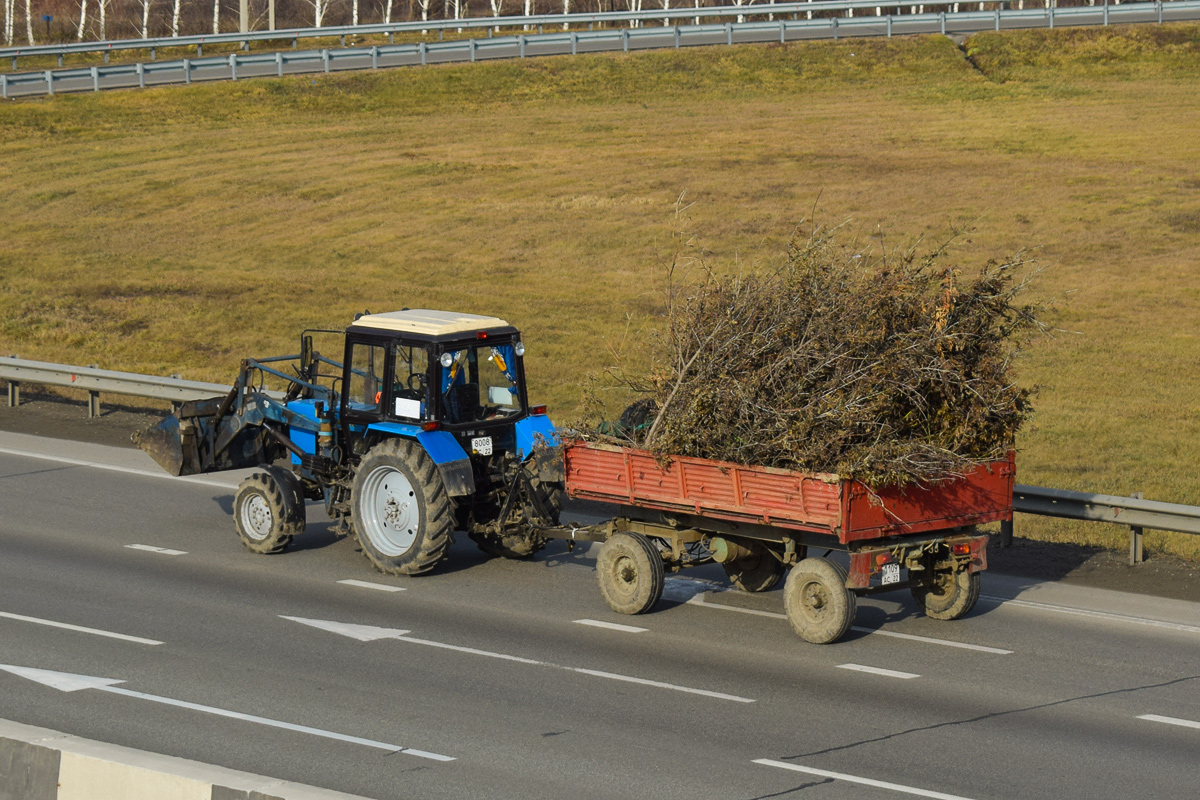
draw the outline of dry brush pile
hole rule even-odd
[[[724,276],[701,264],[695,280],[680,279],[677,257],[668,282],[665,333],[655,338],[652,366],[645,375],[610,370],[615,382],[644,398],[626,412],[624,423],[644,421],[634,433],[627,425],[616,429],[653,452],[842,475],[876,486],[932,482],[957,475],[973,464],[1004,457],[1031,411],[1031,390],[1014,382],[1013,360],[1044,327],[1039,306],[1018,301],[1028,282],[1030,262],[1021,254],[966,272],[950,263],[949,243],[923,253],[914,248],[890,251],[863,245],[841,227],[816,227],[792,240],[783,266],[767,273]],[[613,432],[611,425],[591,429]]]

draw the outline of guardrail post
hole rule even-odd
[[[781,44],[786,42],[786,29],[784,20],[780,20],[779,25],[779,40]]]
[[[725,25],[726,40],[727,46],[732,46],[732,24],[727,22]]]
[[[185,58],[182,60],[183,68],[185,85],[191,85],[191,64],[189,59]]]
[[[892,16],[890,13],[886,18],[886,36],[890,38],[892,35]]]
[[[571,55],[577,55],[578,33],[572,31],[570,37],[571,35]],[[676,33],[676,45],[678,48],[678,33]]]
[[[1013,529],[1013,522],[1011,519],[1002,521],[1000,527],[1000,532],[998,545],[1001,549],[1012,547]]]
[[[1048,27],[1053,30],[1054,27],[1054,3],[1052,2],[1048,8]]]
[[[1000,32],[1001,26],[1001,13],[998,5],[994,12],[995,26],[995,30]]]
[[[378,46],[372,46],[370,51],[371,57],[372,69],[378,69],[378,55],[379,53]]]
[[[61,68],[62,66],[63,68],[63,54],[59,53],[57,57],[57,66]]]
[[[1157,22],[1161,25],[1163,21],[1163,4],[1162,0],[1156,0],[1157,18]]]
[[[20,383],[15,381],[10,381],[8,385],[8,407],[13,408],[20,406]]]
[[[321,51],[322,60],[323,62],[324,72],[328,73],[330,70],[330,60],[328,48]]]
[[[150,58],[151,62],[156,60],[156,48],[151,46],[150,51]]]
[[[231,79],[235,81],[238,80],[237,71],[237,57],[236,53],[231,53],[229,56],[229,64],[231,72]]]
[[[8,99],[8,76],[6,75],[0,74],[0,98],[4,99]]]
[[[197,51],[197,57],[200,58],[204,55],[202,49],[203,45],[202,44],[198,44],[196,45]]]
[[[831,17],[832,38],[836,41],[838,37],[838,17]]]
[[[472,38],[468,40],[469,42],[468,46],[469,52],[469,61],[472,63],[476,61],[476,55],[477,45],[476,40]]]
[[[277,68],[277,74],[279,77],[283,77],[283,59],[282,52],[278,51],[275,54],[275,60]]]
[[[344,48],[345,46],[345,35],[341,35],[339,38],[340,46]]]
[[[623,52],[628,52],[629,48],[629,37],[630,39],[629,29],[622,29],[622,44]]]
[[[53,74],[51,70],[46,70],[44,73],[44,79],[47,85],[47,94],[52,96],[54,94],[53,87]]]
[[[674,38],[674,45],[675,49],[680,49],[681,45],[681,30],[679,26],[675,26],[673,34]]]
[[[394,32],[389,32],[388,36],[389,38],[389,44],[393,44],[394,46]]]
[[[526,38],[524,34],[518,34],[519,52],[519,58],[526,58]]]
[[[418,50],[420,57],[420,64],[424,66],[427,62],[427,44],[423,41],[418,43]],[[522,57],[524,54],[524,47],[522,42],[521,53]]]
[[[1107,0],[1105,0],[1103,7],[1103,25],[1107,26],[1109,23],[1109,6]]]
[[[942,11],[939,15],[940,19],[940,31],[942,35],[946,35],[946,12]]]
[[[100,394],[98,390],[89,390],[88,407],[88,418],[93,419],[100,416]],[[91,364],[87,366],[91,369],[99,369],[99,364]]]
[[[17,69],[18,63],[18,57],[13,55],[12,60],[12,68],[14,71]]]
[[[298,49],[298,37],[291,40],[292,44],[292,48],[293,50]]]
[[[100,90],[99,79],[99,74],[98,67],[94,66],[90,66],[90,72],[93,84],[93,90],[97,92]]]
[[[145,80],[144,65],[142,62],[138,62],[135,67],[138,80],[139,88],[145,88]]]
[[[109,56],[110,54],[108,50],[103,51],[103,63],[107,64],[108,62],[109,64]]]
[[[1143,528],[1139,526],[1130,526],[1130,540],[1129,565],[1136,565],[1144,562],[1143,533]],[[1135,499],[1144,499],[1143,493],[1139,491],[1132,494],[1131,497]]]

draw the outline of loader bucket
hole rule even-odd
[[[161,467],[171,475],[192,474],[192,470],[183,471],[184,465],[183,441],[181,435],[179,418],[170,414],[157,425],[144,431],[135,432],[132,437],[134,444],[151,456]]]

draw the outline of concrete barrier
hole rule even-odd
[[[0,719],[0,800],[364,800],[358,797],[338,792],[81,738],[55,731]]]

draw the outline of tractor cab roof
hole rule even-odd
[[[508,322],[499,318],[465,313],[422,309],[408,309],[400,311],[363,315],[354,321],[351,330],[366,328],[378,332],[387,331],[415,335],[421,338],[462,338],[462,335],[483,331],[495,334],[516,332]]]

